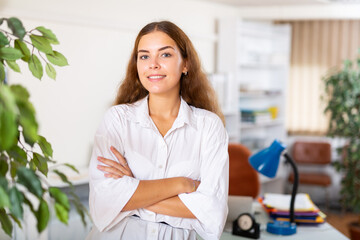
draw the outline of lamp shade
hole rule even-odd
[[[274,178],[276,174],[278,168],[280,157],[283,151],[286,147],[286,146],[277,140],[274,140],[270,147],[264,149],[253,155],[249,158],[249,161],[251,165],[255,170],[264,175],[271,178]]]

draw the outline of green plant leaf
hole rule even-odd
[[[0,59],[8,60],[13,61],[19,59],[23,57],[23,55],[21,51],[15,48],[11,47],[1,47],[0,50]]]
[[[7,172],[9,168],[8,164],[7,160],[8,162],[8,159],[6,155],[1,154],[0,157],[0,175],[4,177],[5,177]]]
[[[33,146],[36,141],[37,143],[38,138],[38,134],[37,133],[38,129],[38,125],[35,116],[35,110],[33,106],[29,100],[29,94],[27,90],[23,87],[20,85],[12,85],[10,88],[15,97],[16,101],[17,107],[20,111],[19,120],[20,124],[23,128],[23,134],[26,142],[32,146]]]
[[[13,227],[13,226],[4,208],[0,208],[0,221],[2,228],[6,234],[12,237],[11,235]]]
[[[24,186],[32,193],[40,199],[42,198],[43,192],[42,186],[38,176],[31,170],[25,167],[19,167],[17,171],[17,175],[18,177],[17,182],[23,185]]]
[[[46,28],[42,26],[40,26],[36,28],[39,32],[41,32],[44,37],[48,39],[50,43],[55,44],[59,44],[59,42],[56,36],[51,30]]]
[[[5,84],[0,84],[0,150],[6,150],[11,148],[17,141],[17,130],[16,115],[18,112],[18,108],[17,108],[15,99],[13,95],[8,86],[4,85]]]
[[[11,32],[21,40],[23,39],[26,33],[25,29],[22,24],[22,23],[18,18],[12,17],[8,19],[7,18],[8,27],[13,31]]]
[[[69,211],[70,209],[70,204],[67,195],[64,193],[58,188],[54,187],[50,187],[48,190],[50,194],[55,200],[58,203],[62,205],[65,209]]]
[[[16,162],[12,161],[10,161],[10,174],[13,179],[15,178],[18,167],[20,167],[20,164]]]
[[[25,141],[25,142],[32,146],[36,143],[38,139],[38,135],[37,133],[38,129],[38,125],[36,120],[35,117],[35,111],[33,106],[30,102],[26,101],[28,102],[18,102],[18,107],[20,110],[20,117],[19,115],[20,124],[23,128],[23,133]]]
[[[10,203],[11,203],[10,207],[10,211],[15,217],[19,219],[23,219],[23,209],[22,205],[24,200],[22,193],[18,191],[18,190],[15,186],[11,188],[9,192]]]
[[[33,205],[29,199],[23,194],[21,195],[23,195],[24,203],[24,204],[28,205],[28,206],[33,214],[35,215],[33,216],[36,216],[36,212],[33,206]]]
[[[17,223],[20,228],[22,228],[22,225],[19,219],[14,216],[13,214],[9,214],[10,217]]]
[[[16,39],[14,43],[14,47],[17,49],[21,51],[24,56],[23,58],[22,56],[22,60],[26,62],[28,62],[30,58],[31,54],[30,55],[30,51],[27,46],[24,42],[17,39]]]
[[[0,186],[0,208],[9,207],[10,207],[10,200],[8,195],[4,189]]]
[[[38,221],[37,224],[37,228],[39,233],[43,231],[47,226],[49,220],[50,214],[49,210],[48,205],[44,199],[41,199],[40,202],[36,217]]]
[[[32,34],[30,37],[31,41],[35,48],[39,49],[38,50],[47,54],[51,54],[53,51],[50,43],[48,39],[42,36]]]
[[[32,171],[36,171],[37,169],[37,168],[34,162],[32,161],[29,162],[29,167]]]
[[[26,88],[25,88],[22,86],[17,84],[15,85],[11,85],[10,88],[15,97],[16,101],[19,102],[27,102],[29,99],[30,95]]]
[[[37,166],[38,170],[46,176],[47,176],[48,171],[48,167],[47,158],[43,157],[43,156],[37,153],[33,153],[33,159],[32,159],[35,165]]]
[[[80,216],[83,224],[85,227],[87,224],[85,218],[85,212],[89,217],[89,215],[86,208],[83,206],[81,202],[75,194],[74,193],[71,195],[75,195],[76,197],[75,199],[71,200],[71,202],[75,207],[77,212]]]
[[[73,186],[72,184],[68,179],[66,175],[58,170],[57,171],[56,169],[52,171],[59,176],[61,178],[62,182],[66,183],[70,186],[72,187]]]
[[[0,176],[0,187],[1,187],[6,191],[8,191],[8,184],[9,184],[7,179],[4,177]]]
[[[46,139],[46,138],[40,135],[39,134],[38,140],[38,144],[40,147],[44,155],[44,156],[48,157],[52,157],[53,154],[53,150],[51,145]]]
[[[56,71],[53,66],[49,63],[47,63],[45,67],[46,72],[49,77],[55,80],[56,80]]]
[[[79,174],[79,172],[77,168],[73,165],[68,163],[65,163],[64,165],[71,169],[75,172]]]
[[[59,204],[60,203],[55,203],[55,209],[57,218],[62,222],[66,224],[68,224],[68,220],[69,216],[68,215],[68,211],[64,206]]]
[[[16,115],[11,112],[0,105],[0,150],[7,150],[9,149],[16,144],[17,140],[17,132]]]
[[[9,44],[9,41],[7,37],[1,32],[0,33],[0,46],[4,46]]]
[[[10,87],[6,85],[0,85],[0,103],[8,110],[14,114],[16,114],[18,113],[18,109],[16,105],[16,98],[12,92]]]
[[[5,79],[5,77],[6,75],[4,66],[2,62],[0,62],[0,83],[2,83]]]
[[[32,54],[30,58],[28,64],[29,62],[29,69],[35,77],[41,80],[41,79],[43,75],[43,69],[42,65],[40,61],[36,55]]]
[[[17,72],[21,72],[19,65],[14,61],[6,60],[7,66],[9,66],[13,71]]]
[[[16,145],[9,150],[8,151],[9,156],[16,162],[17,162],[24,166],[28,163],[27,159],[27,155],[25,151],[18,146]]]
[[[46,54],[47,59],[53,64],[57,66],[67,66],[68,64],[67,60],[64,55],[63,55],[59,52],[55,51],[54,50],[52,54]]]

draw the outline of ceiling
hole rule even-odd
[[[271,6],[278,5],[276,6],[283,5],[293,6],[300,5],[311,5],[315,4],[320,5],[324,4],[337,3],[360,3],[360,0],[204,0],[206,1],[222,3],[228,4],[234,6]]]

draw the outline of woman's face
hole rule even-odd
[[[174,40],[164,33],[159,31],[156,31],[145,35],[140,39],[137,51],[138,51],[137,64],[137,69],[140,80],[144,88],[148,90],[150,94],[159,94],[163,95],[172,94],[179,94],[180,86],[180,78],[182,73],[187,71],[186,67],[179,50]]]

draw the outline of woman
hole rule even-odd
[[[115,104],[106,114],[95,136],[93,153],[90,165],[90,211],[95,225],[87,239],[196,239],[196,233],[205,239],[219,239],[227,216],[228,172],[228,137],[221,120],[223,117],[217,103],[214,92],[201,68],[199,59],[192,44],[184,32],[173,23],[166,21],[149,23],[138,34],[127,70],[126,76],[119,89]]]

